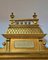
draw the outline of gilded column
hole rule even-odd
[[[6,42],[6,52],[10,52],[10,39],[7,39]]]

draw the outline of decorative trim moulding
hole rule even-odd
[[[11,38],[22,39],[20,38],[25,39],[29,39],[38,38],[38,39],[42,38],[47,34],[2,34],[5,38],[9,38],[9,39]]]

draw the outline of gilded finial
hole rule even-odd
[[[15,17],[13,13],[13,11],[10,16],[12,19]]]
[[[37,16],[35,12],[34,13],[33,18],[37,18]]]

